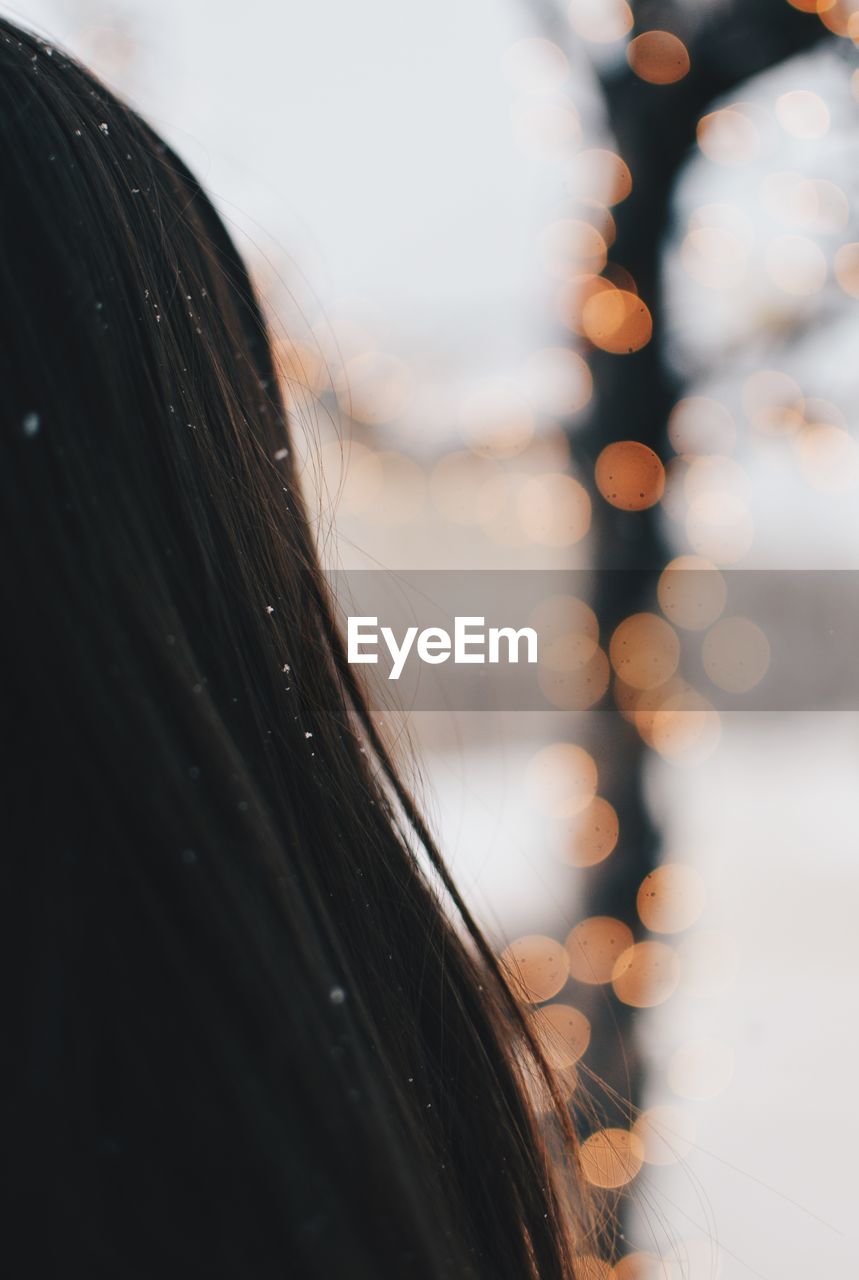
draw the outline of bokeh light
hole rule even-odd
[[[619,819],[615,809],[604,797],[596,796],[581,813],[575,823],[574,832],[565,850],[566,860],[577,867],[590,867],[602,862],[614,851],[619,839]]]
[[[581,314],[581,324],[584,335],[597,347],[606,352],[617,355],[632,354],[648,344],[652,335],[652,318],[648,307],[637,295],[626,290],[610,288],[593,291],[585,302]]]
[[[655,452],[640,442],[628,440],[608,444],[598,456],[595,467],[595,483],[603,498],[613,506],[626,511],[640,511],[652,506],[659,501],[664,490],[665,474],[663,465]]]
[[[582,711],[592,707],[601,700],[607,689],[610,681],[610,665],[605,651],[598,647],[584,664],[578,661],[580,636],[561,637],[553,645],[544,647],[538,671],[538,683],[542,693],[553,707],[569,711]]]
[[[613,290],[616,286],[603,275],[585,273],[576,276],[560,288],[557,295],[557,309],[559,318],[566,327],[580,336],[585,336],[584,319],[584,309],[591,298],[596,294]]]
[[[640,690],[652,689],[664,684],[676,671],[679,659],[680,647],[676,633],[668,622],[651,613],[643,612],[631,616],[618,625],[611,638],[609,653],[612,666],[620,679],[626,684]]]
[[[751,118],[737,107],[726,107],[701,117],[697,127],[697,141],[702,153],[714,163],[729,166],[740,166],[748,164],[759,153],[760,139],[757,127]]]
[[[764,632],[750,619],[742,617],[727,617],[713,625],[704,638],[702,649],[703,666],[711,681],[721,689],[731,693],[746,693],[762,680],[769,666],[770,647]]]
[[[598,1130],[585,1140],[580,1150],[580,1164],[585,1177],[592,1186],[609,1189],[625,1186],[637,1176],[643,1164],[643,1145],[640,1138],[629,1130],[611,1127]]]
[[[580,982],[590,985],[604,985],[610,982],[617,958],[632,946],[633,936],[628,926],[615,918],[603,916],[592,916],[578,923],[567,937],[565,943],[568,954],[570,976]]]
[[[614,1280],[678,1280],[670,1263],[649,1252],[636,1251],[626,1255],[615,1264],[614,1271]]]
[[[557,995],[566,983],[569,972],[569,959],[566,949],[550,937],[543,935],[528,935],[515,940],[501,953],[500,962],[507,981],[517,998],[524,1002],[537,1003],[548,1000]]]
[[[626,0],[570,0],[568,11],[569,19],[576,34],[587,41],[599,44],[612,43],[623,38],[633,25],[633,15]]]
[[[652,932],[670,934],[686,930],[698,919],[704,908],[706,895],[702,877],[695,868],[681,863],[665,862],[648,874],[641,883],[637,896],[637,910],[643,925]]]
[[[671,33],[663,30],[652,30],[643,33],[631,41],[627,50],[627,59],[631,68],[640,79],[655,85],[670,85],[682,79],[689,73],[690,63],[688,51],[683,41]]]
[[[538,410],[546,414],[562,418],[578,414],[591,400],[593,382],[589,367],[585,361],[578,353],[562,347],[551,347],[539,350],[531,354],[526,361],[523,372],[529,398]]]
[[[591,502],[586,490],[574,477],[558,472],[528,478],[521,489],[518,502],[518,513],[523,529],[534,542],[551,547],[569,547],[579,542],[589,531],[591,519]]]
[[[852,297],[859,298],[859,243],[851,242],[840,247],[836,254],[834,263],[836,279],[843,290]]]
[[[686,681],[678,677],[674,677],[663,685],[649,691],[632,691],[632,701],[627,694],[627,712],[644,742],[672,765],[687,767],[702,763],[712,754],[719,742],[721,731],[720,718],[710,702]]]
[[[669,945],[656,941],[645,941],[631,945],[618,956],[612,969],[611,982],[615,995],[625,1004],[638,1008],[649,1008],[662,1003],[672,995],[679,983],[679,964],[676,953]]]
[[[690,458],[683,479],[683,486],[690,503],[699,496],[706,493],[725,493],[748,499],[751,494],[751,486],[746,470],[734,459],[720,454],[708,454]]]
[[[677,454],[729,454],[736,443],[737,431],[736,424],[731,414],[723,404],[711,398],[700,396],[690,396],[678,401],[670,413],[668,424],[668,432],[670,441]]]
[[[721,616],[727,599],[727,587],[723,576],[713,563],[699,556],[681,555],[673,559],[660,574],[657,590],[658,600],[663,613],[672,625],[687,630],[699,630],[707,628]]]
[[[553,817],[568,818],[583,811],[592,801],[596,793],[598,778],[596,765],[591,755],[583,748],[575,744],[560,742],[541,748],[529,762],[526,772],[526,781],[537,808]]]
[[[735,288],[745,277],[749,249],[747,243],[733,231],[726,227],[708,225],[690,229],[681,246],[681,261],[690,278],[707,288],[724,290]]]
[[[460,406],[459,421],[464,440],[476,452],[490,457],[509,458],[521,453],[533,436],[535,427],[533,411],[527,400],[515,386],[503,381],[490,381],[464,398]]]
[[[806,426],[796,438],[795,447],[801,469],[811,487],[823,493],[840,495],[855,492],[859,486],[859,445],[854,437],[841,427],[825,424],[812,423]]]
[[[553,665],[551,656],[557,646],[562,645],[558,666],[565,667],[571,662],[582,667],[593,655],[599,642],[599,625],[593,609],[580,598],[568,595],[555,595],[542,600],[531,612],[528,619],[529,625],[536,629],[541,637],[543,645],[543,655],[548,659],[548,665]]]
[[[830,112],[824,100],[817,94],[808,90],[796,90],[780,95],[775,104],[776,117],[787,133],[798,139],[819,139],[825,135],[830,126]]]
[[[555,1070],[562,1070],[575,1064],[584,1054],[589,1044],[591,1032],[590,1024],[586,1016],[573,1006],[562,1003],[551,1003],[540,1008],[532,1014],[531,1024],[547,1062]]]
[[[614,1273],[611,1264],[595,1255],[588,1254],[578,1256],[575,1261],[575,1272],[576,1280],[613,1280]]]
[[[834,34],[843,38],[850,38],[855,32],[855,22],[857,11],[857,0],[817,0],[816,10],[817,15],[824,26]]]
[[[792,434],[800,428],[804,421],[804,399],[798,383],[788,375],[778,370],[761,370],[745,378],[742,389],[742,401],[745,412],[751,425],[765,434],[776,435]]]
[[[529,93],[549,92],[560,89],[568,78],[570,70],[567,56],[556,43],[541,37],[528,37],[520,40],[511,45],[502,58],[502,69],[509,82],[520,92]]]
[[[579,218],[558,219],[545,228],[538,238],[538,250],[547,272],[558,280],[569,281],[579,275],[601,271],[607,260],[607,244],[604,235],[589,221]]]
[[[572,158],[569,168],[569,177],[571,188],[576,191],[585,190],[591,192],[594,199],[609,207],[625,200],[632,190],[632,176],[628,166],[621,156],[605,148],[585,148]]]
[[[754,541],[754,524],[746,502],[736,494],[708,491],[698,495],[689,505],[685,523],[689,545],[697,555],[723,566],[735,564],[744,558]]]

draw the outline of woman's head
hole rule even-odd
[[[64,54],[0,22],[0,349],[3,716],[11,753],[4,779],[3,919],[9,1076],[2,1091],[17,1231],[34,1203],[44,1218],[28,1245],[35,1275],[74,1265],[91,1276],[185,1275],[365,1277],[568,1276],[564,1227],[547,1160],[503,1043],[524,1028],[392,768],[341,653],[293,465],[287,421],[264,323],[246,272],[221,221],[191,174],[140,118]],[[439,883],[422,877],[414,853],[423,843]],[[447,921],[438,893],[448,893],[459,923]]]

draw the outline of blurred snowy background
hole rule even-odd
[[[576,0],[569,6],[514,0],[437,0],[431,7],[395,0],[243,0],[28,0],[4,11],[78,54],[146,115],[198,173],[241,240],[270,311],[323,553],[331,566],[402,568],[560,568],[612,563],[612,537],[600,536],[600,506],[648,511],[669,557],[694,554],[710,568],[859,568],[859,134],[859,0],[779,0],[791,20],[815,24],[815,38],[705,107],[666,200],[658,241],[661,312],[654,314],[662,360],[680,391],[663,446],[617,458],[608,480],[595,471],[589,414],[624,376],[624,351],[648,344],[650,317],[623,260],[613,261],[614,214],[641,175],[617,157],[606,87],[634,74],[658,95],[686,76],[702,22],[733,22],[731,6],[710,0],[636,6],[636,26],[624,0]],[[641,908],[638,936],[658,940],[668,972],[630,986],[640,952],[619,960],[600,934],[609,969],[583,975],[575,930],[594,916],[589,878],[627,855],[589,754],[590,717],[616,714],[569,706],[552,713],[418,713],[407,724],[423,755],[427,802],[455,871],[497,943],[536,934],[519,952],[528,999],[642,1007],[634,1033],[647,1072],[634,1091],[642,1108],[625,1160],[595,1161],[594,1181],[629,1187],[631,1260],[593,1263],[595,1280],[837,1276],[859,1274],[855,1198],[858,1131],[850,1099],[859,1047],[854,993],[859,964],[859,853],[853,801],[859,769],[859,727],[855,712],[701,714],[689,736],[665,735],[673,668],[658,694],[608,657],[610,635],[595,636],[590,651],[645,747],[635,760],[671,871],[656,895],[660,919]],[[633,399],[631,417],[612,426],[607,440],[641,440]],[[565,802],[544,798],[561,760],[569,783]],[[674,43],[641,38],[678,17]],[[543,980],[556,946],[562,986]]]

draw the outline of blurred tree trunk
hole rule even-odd
[[[631,0],[635,23],[631,37],[648,30],[668,30],[684,41],[690,56],[690,72],[675,85],[655,86],[638,79],[624,59],[600,76],[615,147],[632,171],[632,193],[613,210],[617,229],[610,260],[630,272],[654,319],[653,338],[635,354],[617,356],[594,350],[588,354],[595,386],[594,410],[585,428],[570,429],[571,449],[583,473],[592,476],[597,455],[612,440],[635,439],[666,459],[668,413],[682,392],[667,363],[660,275],[661,254],[669,229],[671,201],[676,179],[695,142],[697,122],[713,102],[754,75],[813,45],[828,33],[816,16],[799,12],[784,0],[713,0],[708,6],[675,0]],[[607,860],[586,872],[584,915],[606,915],[621,919],[641,937],[635,904],[638,885],[659,859],[660,835],[646,804],[642,783],[646,748],[635,730],[612,709],[597,714],[593,746],[600,774],[600,791],[618,810],[621,835],[617,849]],[[669,558],[656,507],[636,514],[616,510],[595,494],[596,588],[593,604],[605,645],[618,623],[635,611],[653,608],[656,579]],[[629,1123],[629,1101],[636,1105],[642,1086],[633,1033],[634,1012],[598,988],[582,988],[580,1005],[593,1022],[593,1038],[586,1060],[591,1070],[621,1096],[616,1100],[608,1093],[596,1098],[608,1123]],[[544,0],[533,4],[545,35],[565,47],[572,37],[563,10]]]

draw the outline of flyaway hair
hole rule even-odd
[[[560,1104],[538,1125],[516,1062],[534,1053],[526,1023],[379,740],[336,629],[289,450],[289,428],[265,326],[249,277],[220,218],[186,167],[143,121],[68,56],[3,21],[0,25],[0,300],[2,711],[7,750],[2,779],[3,1158],[6,1164],[4,1250],[13,1273],[30,1276],[265,1278],[560,1280],[574,1275],[570,1231],[581,1232],[570,1127]],[[547,1145],[567,1151],[564,1193]],[[435,871],[422,874],[418,846]]]

